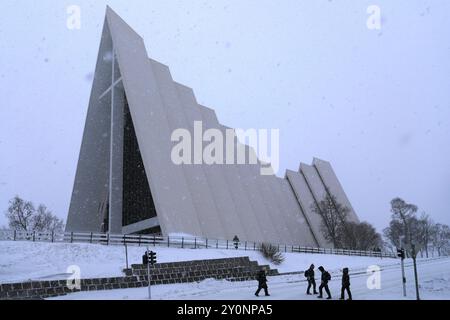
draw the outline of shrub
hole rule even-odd
[[[283,255],[279,250],[278,247],[271,244],[265,243],[263,243],[260,248],[260,250],[265,258],[267,259],[276,265],[277,265],[281,264],[284,260],[285,259]]]

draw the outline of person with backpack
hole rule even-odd
[[[324,288],[328,296],[327,299],[332,299],[330,291],[328,285],[328,283],[331,279],[331,275],[325,270],[323,266],[321,266],[318,268],[321,272],[321,284],[319,287],[319,294],[318,298],[323,298],[323,290]]]
[[[260,289],[264,289],[265,293],[265,296],[270,296],[269,292],[268,294],[268,289],[267,282],[266,273],[265,269],[261,269],[257,274],[256,280],[258,281],[258,288],[256,292],[255,291],[255,296],[259,297],[259,292],[262,290]]]
[[[345,289],[347,292],[348,296],[348,300],[352,300],[352,295],[350,289],[350,281],[349,270],[348,268],[344,268],[343,271],[342,282],[341,295],[340,300],[344,300],[345,296]]]
[[[308,270],[305,271],[304,276],[307,278],[308,284],[306,295],[311,295],[310,290],[312,285],[314,294],[318,294],[318,292],[316,290],[315,274],[314,269],[316,267],[312,263]]]

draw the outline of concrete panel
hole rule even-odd
[[[102,231],[102,224],[105,218],[101,209],[106,203],[108,197],[109,181],[109,159],[110,137],[111,107],[110,96],[104,98],[102,101],[98,102],[96,86],[94,85],[87,115],[80,152],[72,195],[69,210],[66,227],[67,232],[75,231],[86,232],[98,232]]]
[[[201,227],[202,235],[209,238],[214,237],[225,238],[227,234],[226,229],[222,220],[226,220],[226,212],[219,212],[213,197],[213,193],[221,181],[212,181],[210,186],[204,172],[204,166],[193,164],[182,164],[180,166],[186,179],[197,217]],[[158,85],[160,94],[164,103],[166,114],[172,131],[179,129],[185,129],[189,131],[193,142],[195,138],[194,135],[194,123],[186,121],[185,111],[188,109],[186,105],[182,105],[169,71],[167,67],[155,61],[151,60]]]
[[[317,170],[312,166],[301,163],[299,172],[303,175],[311,191],[316,202],[318,203],[326,198],[327,194],[326,188],[317,172]]]
[[[268,202],[264,198],[264,193],[260,190],[261,188],[260,183],[262,183],[260,173],[260,168],[258,164],[238,164],[239,173],[242,183],[253,209],[260,226],[263,237],[267,241],[274,243],[281,243],[281,236],[277,231],[270,217],[271,212],[268,206]],[[255,152],[248,145],[244,145],[247,157],[247,163],[250,152]],[[239,143],[237,143],[238,147]]]
[[[320,247],[331,247],[331,245],[324,237],[321,230],[322,222],[322,218],[316,213],[312,209],[316,202],[312,193],[303,175],[297,172],[286,170],[286,176],[297,198],[306,219],[310,227],[316,241]]]
[[[277,177],[274,185],[276,193],[286,209],[284,214],[285,220],[293,235],[292,238],[292,245],[298,245],[315,247],[319,246],[307,221],[293,190],[287,179],[279,178]]]
[[[288,216],[289,212],[287,209],[286,204],[278,188],[278,183],[275,176],[271,175],[260,175],[258,184],[263,195],[266,206],[269,210],[269,216],[274,226],[275,231],[280,235],[280,243],[291,245],[298,243],[295,239],[295,233],[296,225],[289,224],[288,221]]]
[[[75,178],[66,226],[66,231],[76,231],[97,232],[101,231],[105,216],[103,209],[106,205],[108,196],[110,147],[111,101],[110,95],[99,101],[100,95],[111,85],[112,71],[112,59],[106,59],[112,52],[112,42],[107,22],[103,28],[96,68],[83,135]]]
[[[348,217],[348,221],[359,222],[359,219],[354,210],[349,200],[332,167],[330,163],[326,161],[320,159],[314,158],[313,165],[316,169],[324,184],[332,195],[334,195],[339,203],[347,207],[350,211]]]
[[[236,234],[241,240],[248,239],[248,234],[247,229],[240,217],[233,197],[231,193],[230,186],[226,180],[224,171],[226,166],[210,165],[201,165],[200,167],[204,173],[206,178],[207,192],[202,193],[213,200],[219,213],[225,232],[225,239],[232,239]],[[203,121],[202,114],[194,95],[192,89],[177,83],[174,83],[179,97],[183,104],[183,111],[190,126],[192,129],[194,121]],[[215,124],[214,120],[206,120],[203,125],[205,130],[210,128],[209,123]]]
[[[257,217],[251,204],[246,190],[244,188],[238,166],[234,164],[223,165],[221,169],[224,177],[224,181],[228,187],[231,197],[236,209],[237,214],[241,222],[244,229],[243,235],[237,234],[241,241],[251,241],[262,242],[264,239],[263,233],[260,226],[260,222]],[[212,109],[198,105],[198,109],[200,110],[205,128],[213,128],[220,129],[223,134],[225,134],[227,128],[218,124],[216,115]]]
[[[154,75],[151,63],[148,59],[145,47],[142,38],[138,35],[118,16],[108,8],[107,13],[107,18],[118,60],[131,115],[150,187],[163,234],[182,232],[197,235],[202,233],[187,182],[181,167],[173,164],[171,160],[171,151],[172,147],[171,136],[172,131],[165,112],[165,107],[158,90],[158,84]]]
[[[242,169],[252,174],[251,179],[252,177],[253,184],[252,188],[255,192],[256,200],[260,196],[260,202],[265,210],[260,212],[260,218],[263,223],[267,221],[271,226],[270,231],[275,233],[275,237],[271,237],[268,239],[273,239],[272,242],[276,242],[279,244],[285,244],[289,241],[289,237],[286,231],[286,227],[284,222],[284,218],[281,213],[280,208],[278,207],[272,191],[267,184],[269,181],[268,176],[261,175],[261,165],[258,159],[258,163],[254,165],[239,165]],[[253,148],[249,146],[246,146],[246,153],[249,158],[257,158],[257,154]],[[264,231],[268,234],[268,231]]]

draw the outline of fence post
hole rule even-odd
[[[90,238],[90,242],[92,245],[93,241],[93,232],[91,232]]]
[[[107,244],[109,247],[110,239],[110,235],[108,231],[107,236]]]
[[[287,245],[285,243],[285,252],[287,252]]]
[[[16,241],[16,232],[18,231],[14,230],[14,241]]]
[[[35,236],[36,232],[34,230],[33,232],[33,242],[35,242]]]
[[[157,236],[153,235],[153,242],[154,248],[156,245],[156,237]],[[170,246],[170,243],[168,243],[168,247]],[[170,241],[168,236],[168,242]]]
[[[254,241],[254,245],[253,248],[254,246],[253,251],[256,251],[256,243]]]
[[[206,238],[206,249],[208,249],[208,238]]]
[[[184,248],[184,237],[182,237],[181,249],[182,248]]]
[[[218,249],[218,240],[216,240],[216,249]]]
[[[167,237],[168,241],[168,247],[170,247],[170,237],[169,236]]]
[[[245,241],[245,252],[247,249],[247,241]]]
[[[226,249],[228,249],[228,239],[226,242]]]
[[[51,241],[53,244],[54,240],[54,232],[52,229],[52,234]]]
[[[71,243],[73,243],[73,232],[71,232]]]
[[[197,242],[195,237],[194,239],[194,248],[195,250],[197,246]]]
[[[138,247],[139,246],[140,248],[141,243],[141,239],[142,235],[139,235]]]

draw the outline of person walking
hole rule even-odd
[[[323,290],[324,288],[328,296],[327,299],[332,299],[330,291],[328,285],[328,283],[331,279],[331,275],[325,270],[323,266],[321,266],[318,268],[321,272],[321,284],[319,287],[319,294],[318,298],[323,298]]]
[[[307,291],[306,293],[307,295],[311,295],[310,290],[312,285],[313,289],[313,294],[317,295],[318,293],[316,290],[315,274],[314,269],[316,267],[312,263],[308,270],[305,271],[305,274],[304,274],[307,279],[308,283]]]
[[[258,288],[256,292],[255,291],[255,296],[259,297],[259,292],[262,290],[260,289],[264,289],[265,293],[265,296],[270,296],[269,292],[268,294],[268,289],[267,282],[266,273],[265,269],[261,269],[257,274],[256,280],[258,281]]]
[[[347,291],[348,296],[348,300],[352,300],[352,295],[350,289],[350,281],[349,270],[348,268],[344,268],[343,271],[342,282],[341,295],[340,300],[344,300],[345,298],[345,291]]]

